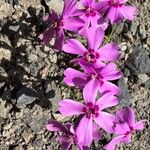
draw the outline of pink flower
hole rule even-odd
[[[102,7],[98,7],[101,9],[99,10],[107,14],[107,16],[110,20],[112,24],[115,23],[117,23],[123,20],[124,19],[126,19],[132,21],[134,19],[135,15],[137,15],[138,12],[136,8],[135,7],[127,6],[125,4],[127,0],[104,0],[100,1],[100,6]]]
[[[112,93],[108,93],[104,95],[96,101],[95,101],[97,93],[96,92],[92,93],[89,90],[88,93],[83,93],[85,104],[80,103],[76,101],[70,99],[66,99],[62,100],[59,104],[59,111],[60,111],[62,115],[66,116],[77,115],[81,115],[83,116],[79,123],[79,124],[76,130],[76,134],[78,139],[78,143],[85,146],[89,146],[91,143],[93,139],[93,133],[92,135],[93,129],[92,130],[93,121],[101,127],[101,128],[110,133],[114,132],[113,127],[114,124],[112,123],[116,122],[116,120],[117,118],[113,115],[103,111],[106,108],[114,106],[118,104],[118,98],[112,95]]]
[[[69,68],[64,71],[65,79],[64,77],[64,82],[69,85],[72,86],[76,86],[82,88],[83,88],[83,93],[87,93],[92,94],[98,92],[96,91],[100,91],[100,93],[112,92],[113,94],[118,95],[120,94],[120,90],[119,87],[114,84],[108,81],[116,80],[122,77],[122,73],[118,70],[116,65],[114,63],[110,63],[100,68],[96,68],[94,69],[93,67],[86,65],[82,65],[82,67],[84,70],[84,72],[81,72],[72,68]]]
[[[47,129],[52,132],[57,132],[58,134],[57,139],[61,144],[61,149],[64,150],[70,150],[72,144],[73,145],[77,145],[79,150],[90,150],[89,147],[80,145],[78,144],[78,140],[76,135],[75,130],[72,124],[68,123],[64,125],[63,125],[60,123],[56,121],[51,120],[51,121],[48,122],[46,126]],[[96,125],[93,125],[93,135],[94,139],[98,140],[99,138],[100,140],[101,135],[99,131],[98,130]]]
[[[67,124],[63,125],[60,123],[56,121],[49,121],[47,125],[46,124],[46,128],[50,131],[57,132],[59,133],[57,139],[61,144],[61,149],[64,150],[69,150],[72,144],[77,144],[77,137],[76,137],[74,129],[72,125],[71,124]]]
[[[43,44],[49,44],[49,43],[52,39],[54,37],[56,38],[54,46],[57,50],[61,50],[64,42],[64,30],[67,30],[77,32],[84,27],[85,22],[81,19],[74,16],[78,16],[78,14],[76,10],[76,0],[65,0],[64,3],[64,8],[62,13],[60,17],[56,14],[54,10],[51,11],[51,13],[43,18],[49,25],[49,27],[44,33],[40,35],[41,41],[42,39]]]
[[[80,63],[82,62],[86,63],[91,64],[98,67],[101,66],[103,60],[104,61],[114,61],[118,59],[120,55],[119,48],[116,43],[111,43],[107,44],[102,47],[99,47],[103,40],[104,36],[104,31],[100,28],[95,28],[97,29],[90,27],[92,28],[88,28],[87,33],[87,40],[88,46],[86,49],[78,40],[74,39],[70,39],[66,41],[66,44],[64,44],[63,49],[65,52],[78,55],[78,59],[75,60]]]
[[[103,29],[104,30],[106,29],[108,25],[107,24],[99,13],[98,10],[98,6],[96,1],[92,0],[81,0],[81,2],[83,7],[84,8],[77,11],[81,13],[80,14],[79,16],[86,22],[86,25],[87,27],[92,26],[96,27],[97,26],[101,26]]]
[[[123,110],[119,110],[117,113],[117,117],[119,118],[119,122],[121,123],[117,123],[115,126],[115,134],[119,135],[116,137],[108,143],[105,147],[106,150],[114,150],[117,144],[122,143],[120,142],[126,143],[130,143],[131,141],[131,136],[134,131],[138,130],[142,130],[144,127],[144,122],[147,120],[143,120],[136,122],[135,123],[135,118],[133,109],[129,107],[125,107]]]

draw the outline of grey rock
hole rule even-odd
[[[51,117],[49,112],[47,112],[43,111],[41,107],[37,105],[35,105],[31,111],[27,111],[30,113],[27,113],[23,120],[24,120],[24,121],[32,130],[33,131],[35,132],[33,133],[38,133],[44,129],[47,122]]]
[[[53,81],[50,83],[49,84],[49,80],[46,85],[46,99],[50,102],[52,106],[51,106],[53,111],[57,111],[58,109],[58,103],[61,99],[61,95],[60,91],[57,87],[55,83]]]
[[[125,78],[121,78],[118,82],[118,84],[121,90],[120,101],[120,105],[119,103],[120,107],[127,106],[130,104],[130,97],[131,99],[129,91],[126,84],[125,83]]]
[[[121,22],[117,28],[116,27],[116,31],[117,35],[122,33],[123,31],[124,26],[124,22]]]
[[[132,72],[132,74],[138,75],[139,74],[149,73],[150,71],[150,59],[147,51],[145,50],[147,49],[145,49],[140,46],[139,47],[135,47],[133,50],[133,51],[129,57],[126,63],[127,63],[128,66]]]
[[[139,32],[142,39],[145,39],[147,35],[146,32],[147,32],[144,25],[140,25]]]
[[[130,29],[133,35],[135,35],[137,31],[137,28],[139,24],[139,22],[135,21],[134,21],[131,26],[131,29]]]
[[[12,89],[8,89],[4,91],[2,95],[2,99],[5,100],[9,101],[11,98],[12,93],[11,90]],[[13,100],[11,100],[11,101],[12,101]]]
[[[145,83],[144,82],[145,86],[146,89],[150,89],[150,79],[148,79]]]
[[[18,26],[10,26],[9,29],[15,32],[17,32],[19,28],[19,24]]]
[[[33,89],[24,87],[20,89],[17,93],[17,98],[18,96],[17,102],[18,106],[20,106],[30,104],[34,102],[38,97],[38,95]]]

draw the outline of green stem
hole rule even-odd
[[[112,25],[112,30],[109,36],[107,36],[105,41],[107,42],[105,43],[109,43],[110,42],[113,35],[116,29],[116,26],[114,25]]]

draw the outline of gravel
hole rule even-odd
[[[69,55],[61,53],[57,53],[50,47],[41,45],[39,38],[39,36],[45,28],[45,25],[42,20],[42,16],[52,8],[59,13],[62,13],[63,1],[61,0],[1,0],[0,3],[0,145],[2,150],[25,150],[23,149],[34,150],[59,149],[58,142],[56,142],[55,135],[49,132],[45,128],[46,122],[50,119],[56,119],[63,122],[67,120],[57,112],[58,108],[58,102],[63,98],[77,98],[81,99],[81,93],[77,90],[64,85],[63,81],[63,70],[70,66],[69,61],[71,58]],[[119,107],[126,105],[131,105],[135,110],[137,120],[144,119],[150,120],[150,104],[149,100],[150,94],[149,90],[150,86],[149,71],[150,73],[150,61],[149,57],[150,43],[150,31],[149,0],[130,0],[130,2],[136,5],[139,10],[139,14],[135,20],[131,23],[126,21],[121,23],[116,30],[112,39],[120,45],[121,52],[120,67],[124,74],[124,77],[117,82],[122,91],[120,98],[121,99]],[[117,148],[123,150],[150,150],[150,145],[149,143],[150,139],[149,133],[150,129],[148,124],[146,124],[145,129],[133,136],[132,144],[123,144]],[[103,145],[110,140],[110,136],[104,135],[103,140],[95,143],[95,148],[92,148],[93,150],[102,149]]]

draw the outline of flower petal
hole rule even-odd
[[[132,135],[131,133],[125,136],[124,137],[122,141],[123,143],[127,144],[131,143],[131,139]]]
[[[63,49],[65,52],[73,54],[81,55],[82,56],[84,52],[88,51],[87,50],[78,40],[74,39],[70,39],[66,41],[66,44],[64,44]]]
[[[67,129],[64,127],[66,126],[64,126],[60,123],[56,121],[52,120],[48,121],[48,122],[46,126],[46,128],[50,131],[58,131],[67,132]]]
[[[65,143],[65,142],[69,141],[69,137],[65,134],[61,134],[63,135],[58,135],[56,139],[61,143]]]
[[[77,7],[77,1],[75,0],[64,0],[64,6],[63,13],[63,17],[69,17],[74,16],[74,12],[76,11]]]
[[[52,9],[51,10],[50,14],[44,16],[43,19],[45,21],[50,24],[51,24],[57,21],[59,18],[56,12]]]
[[[87,16],[85,12],[81,17],[86,23],[85,26],[88,28],[92,27],[93,28],[97,28],[98,26],[98,22],[100,18],[101,20],[101,18],[100,14],[96,11],[95,10],[96,15],[94,17],[92,16]],[[83,33],[83,35],[84,35],[84,34]]]
[[[116,124],[115,127],[115,134],[125,134],[126,132],[130,132],[130,129],[127,123],[123,123],[121,124]]]
[[[108,5],[108,1],[104,0],[99,1],[97,2],[95,8],[96,6],[96,10],[99,10],[101,12],[107,12],[110,7],[110,5]]]
[[[83,90],[83,96],[86,103],[90,102],[95,103],[95,101],[97,94],[99,85],[99,81],[97,79],[93,79],[89,81],[86,85]]]
[[[146,120],[141,120],[136,123],[134,128],[137,130],[143,130],[144,127],[144,123],[148,121]]]
[[[122,20],[123,17],[122,17],[120,12],[118,8],[119,7],[111,7],[109,10],[108,14],[107,15],[107,16],[110,20],[112,24],[115,23],[117,23]]]
[[[100,139],[102,135],[100,131],[98,130],[98,126],[95,124],[93,124],[93,130],[92,128],[93,132],[92,133],[94,141],[95,140],[99,140]]]
[[[121,6],[120,11],[124,18],[125,18],[131,21],[134,19],[135,15],[139,14],[138,13],[137,9],[134,7],[122,5],[122,8]]]
[[[77,102],[73,100],[67,99],[65,99],[60,102],[59,103],[59,107],[60,105],[59,109],[60,113],[65,116],[68,116],[82,114],[83,113],[82,110],[84,106],[85,108],[85,105],[81,103]]]
[[[124,135],[120,135],[122,136],[118,136],[111,140],[108,144],[104,146],[104,149],[109,150],[115,150],[115,148],[117,145],[118,144],[122,142],[124,137]]]
[[[116,114],[118,118],[122,121],[126,122],[130,127],[134,127],[135,123],[134,109],[133,111],[133,109],[129,107],[125,107],[124,109],[120,110],[117,111]]]
[[[129,0],[119,0],[119,3],[122,4],[127,2]]]
[[[49,29],[42,34],[41,34],[39,38],[40,38],[43,44],[48,45],[50,41],[51,41],[54,36],[55,32],[54,28],[51,28]]]
[[[65,37],[63,29],[58,29],[60,30],[57,30],[56,34],[56,38],[54,46],[57,50],[62,50],[62,47],[64,43],[64,37]]]
[[[101,17],[97,20],[97,24],[96,27],[98,25],[100,27],[105,31],[107,29],[108,25],[108,23]]]
[[[109,133],[114,133],[114,123],[117,122],[117,117],[116,119],[115,115],[110,114],[106,112],[100,111],[98,117],[95,117],[94,120],[102,129]]]
[[[82,69],[83,69],[86,74],[96,74],[95,68],[91,65],[85,62],[80,62],[80,65]]]
[[[60,145],[60,149],[63,150],[70,150],[71,144],[73,143],[69,142],[64,142]],[[68,138],[68,140],[69,140],[69,139]]]
[[[104,93],[103,94],[105,93],[112,92],[113,94],[118,96],[119,94],[120,96],[120,88],[114,84],[110,82],[106,81],[103,80],[103,81],[99,89],[100,93]]]
[[[81,0],[83,7],[85,7],[85,8],[92,5],[93,1],[94,0]]]
[[[102,68],[106,66],[106,64],[101,61],[98,60],[93,64],[94,68]]]
[[[64,72],[65,77],[64,80],[65,83],[71,86],[76,86],[81,87],[85,86],[86,82],[87,83],[86,79],[87,81],[87,75],[84,73],[79,71],[72,68],[67,68]]]
[[[91,28],[88,28],[86,32],[86,36],[88,41],[88,48],[91,49],[97,50],[100,46],[101,42],[102,43],[104,36],[104,31],[101,27],[97,28],[93,27],[89,27]]]
[[[90,118],[86,118],[86,116],[84,116],[79,123],[79,124],[76,130],[77,140],[78,138],[78,143],[84,146],[89,146],[92,142],[93,138],[92,133],[92,118],[88,119]]]
[[[64,23],[63,21],[64,25],[63,28],[67,30],[72,31],[77,33],[84,27],[85,23],[85,21],[80,18],[72,17],[71,17],[64,19]]]
[[[100,73],[104,80],[110,80],[108,81],[112,80],[115,80],[121,78],[123,76],[122,72],[118,69],[116,64],[112,63],[107,64],[105,67],[103,67],[100,72]]]
[[[90,150],[90,147],[86,146],[82,146],[78,145],[79,149],[80,150]]]
[[[102,97],[97,100],[96,104],[99,106],[100,110],[104,110],[103,109],[117,105],[119,103],[119,99],[110,92],[111,93],[107,93],[102,96]]]
[[[117,60],[120,56],[119,46],[115,43],[111,43],[107,44],[102,47],[98,49],[98,54],[99,52],[100,58],[98,59],[105,61],[113,61]]]
[[[86,37],[86,33],[87,29],[88,28],[86,24],[88,23],[85,23],[85,26],[77,33],[83,37]],[[85,21],[85,20],[84,19],[84,21]]]

